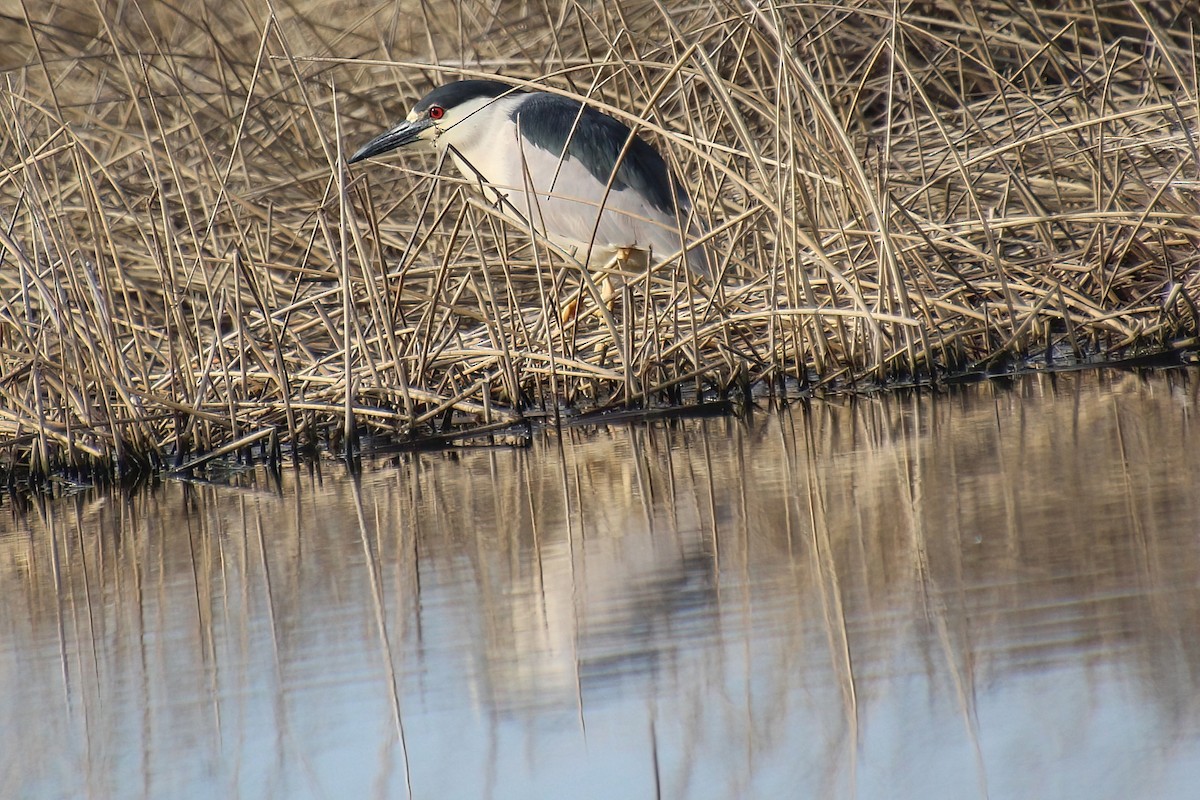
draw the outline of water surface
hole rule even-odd
[[[484,448],[408,456],[371,466],[357,482],[333,461],[285,473],[281,484],[254,470],[219,486],[172,482],[130,495],[92,493],[4,508],[0,547],[0,796],[19,798],[536,798],[1191,798],[1200,784],[1200,438],[1196,373],[1073,373],[953,392],[812,403],[738,419],[660,422],[539,434],[528,449]]]

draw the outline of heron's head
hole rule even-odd
[[[487,124],[488,112],[496,99],[516,93],[512,86],[492,80],[465,80],[444,85],[433,90],[415,104],[405,120],[369,141],[351,156],[349,164],[401,148],[428,150],[457,144],[478,133],[477,127]]]

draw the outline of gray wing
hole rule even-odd
[[[597,111],[568,98],[546,93],[531,94],[512,113],[524,141],[534,146],[526,151],[531,174],[538,176],[539,213],[548,232],[587,242],[594,226],[598,245],[651,247],[659,258],[680,250],[679,219],[687,225],[689,242],[704,234],[692,211],[687,191],[672,174],[659,152],[636,135],[626,150],[631,131],[624,123]],[[689,248],[688,267],[707,278],[712,276],[711,258],[703,246]],[[580,213],[579,201],[592,208],[591,214]],[[602,201],[605,207],[597,225],[595,220]],[[575,209],[560,201],[569,199],[577,201]],[[612,178],[611,192],[605,197],[604,188]]]

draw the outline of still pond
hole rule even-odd
[[[823,401],[749,415],[538,432],[528,448],[474,447],[370,463],[357,481],[332,459],[284,472],[281,484],[259,469],[233,474],[225,485],[166,481],[151,489],[3,503],[0,537],[0,798],[1194,798],[1200,773],[1200,374],[1179,370],[1144,374],[1100,370],[976,385],[952,391]]]

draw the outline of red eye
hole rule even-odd
[[[445,115],[445,108],[435,105],[430,107],[428,112],[429,116],[432,120],[440,120]]]

